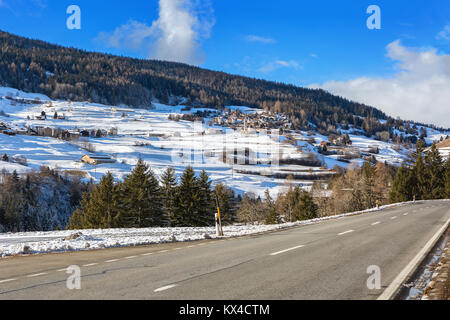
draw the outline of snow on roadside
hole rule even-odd
[[[131,229],[109,229],[75,230],[44,232],[31,232],[0,234],[0,257],[4,258],[8,256],[26,254],[41,254],[45,253],[87,250],[144,245],[173,242],[183,242],[217,238],[214,227],[200,227],[196,228],[153,228]],[[344,214],[291,223],[286,223],[275,225],[236,225],[224,227],[224,233],[226,238],[236,237],[283,229],[316,223],[323,221],[357,215],[372,212],[403,205],[412,204],[413,202],[401,203],[383,206],[378,209],[376,208]],[[80,236],[77,239],[69,240],[64,239],[78,232]]]

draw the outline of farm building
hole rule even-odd
[[[84,155],[82,158],[82,162],[93,165],[96,165],[106,163],[115,163],[116,161],[109,156],[107,155]]]

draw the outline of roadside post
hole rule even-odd
[[[218,237],[222,237],[223,236],[223,232],[222,228],[220,210],[219,201],[218,196],[216,191],[215,195],[216,197],[216,203],[217,211],[215,215],[216,233],[216,234]]]

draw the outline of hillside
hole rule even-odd
[[[69,99],[73,101],[88,101],[111,105],[123,104],[136,107],[147,107],[155,99],[162,103],[170,103],[173,96],[188,98],[186,105],[200,105],[217,108],[229,105],[243,105],[264,108],[268,110],[288,114],[296,128],[309,129],[314,127],[331,132],[341,123],[345,123],[364,126],[362,118],[372,117],[378,119],[388,118],[381,110],[335,96],[322,90],[307,89],[289,85],[222,73],[178,63],[150,60],[142,60],[84,51],[51,44],[41,41],[28,39],[0,31],[0,84],[29,92],[42,93],[54,99]],[[369,124],[371,130],[381,131],[385,129]]]

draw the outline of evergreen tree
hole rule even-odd
[[[282,221],[281,220],[280,216],[277,210],[274,202],[270,194],[269,189],[265,189],[265,199],[266,197],[264,204],[266,212],[265,213],[266,217],[265,220],[265,224],[278,224]]]
[[[175,171],[173,167],[168,167],[163,173],[161,177],[161,184],[162,184],[161,188],[163,195],[163,199],[164,207],[170,225],[172,226],[174,218],[174,204],[176,192],[177,185]]]
[[[423,197],[427,199],[438,199],[443,198],[445,191],[445,182],[444,180],[445,170],[442,159],[438,150],[437,149],[435,143],[431,148],[426,154],[424,160],[427,180],[424,183],[423,189],[424,191]]]
[[[118,206],[118,194],[112,174],[109,171],[101,180],[99,184],[88,194],[84,194],[82,199],[80,211],[75,211],[73,218],[69,225],[72,229],[78,227],[83,229],[106,228],[113,228],[118,226],[119,215]]]
[[[404,162],[395,176],[389,196],[390,203],[394,203],[405,202],[413,200],[414,194],[413,176],[414,172],[413,170],[409,169]]]
[[[236,220],[236,209],[234,203],[235,199],[233,190],[220,183],[214,187],[214,191],[217,195],[219,201],[219,205],[221,214],[222,224],[230,224]]]
[[[371,208],[375,207],[376,203],[377,197],[375,193],[375,187],[376,167],[372,166],[370,162],[364,162],[361,172],[362,176],[362,191],[364,199],[365,207],[367,208]]]
[[[215,200],[211,188],[211,182],[208,175],[205,170],[202,170],[197,180],[199,199],[196,223],[197,226],[209,226],[214,225],[215,210]]]
[[[449,199],[450,199],[450,158],[449,156],[445,164],[445,191],[444,198]]]
[[[294,219],[298,221],[303,220],[307,220],[317,218],[318,214],[318,208],[316,204],[314,202],[312,197],[308,192],[300,190],[300,187],[297,187],[296,193],[299,194],[299,201],[294,211]]]
[[[417,148],[415,162],[413,169],[413,173],[414,179],[413,184],[414,188],[413,192],[417,199],[426,199],[427,190],[428,172],[425,165],[423,156],[424,144],[421,139],[417,144]]]
[[[122,225],[129,227],[138,227],[136,228],[163,226],[167,223],[163,206],[163,195],[158,182],[154,174],[144,162],[139,158],[138,162],[131,174],[125,177],[122,187],[121,199],[123,215],[122,220]]]
[[[197,226],[196,223],[198,223],[198,205],[200,200],[197,179],[194,172],[193,168],[189,166],[185,170],[182,175],[181,179],[180,184],[177,188],[174,206],[174,210],[173,221],[175,226],[190,227]]]

